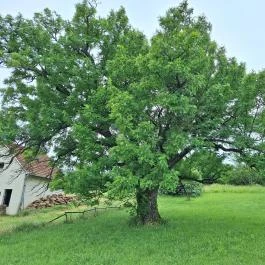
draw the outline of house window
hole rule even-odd
[[[9,205],[12,193],[12,189],[5,189],[4,196],[3,204],[6,205],[7,208]]]
[[[4,162],[0,162],[0,169],[3,169],[4,167]]]

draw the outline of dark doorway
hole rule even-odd
[[[4,197],[3,204],[7,206],[5,207],[8,207],[10,202],[12,191],[12,189],[6,189],[4,195]]]

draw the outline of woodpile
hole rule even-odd
[[[27,208],[36,208],[34,209],[46,208],[51,207],[57,205],[63,205],[67,204],[76,200],[76,197],[62,194],[55,194],[51,195],[46,196],[48,197],[38,199],[31,203]]]

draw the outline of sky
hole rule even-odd
[[[264,32],[265,24],[265,17],[264,13],[265,7],[265,0],[201,0],[189,0],[190,5],[193,7],[196,15],[204,14],[213,25],[212,37],[220,46],[225,46],[228,56],[235,57],[241,62],[245,62],[247,67],[248,71],[258,71],[265,68],[265,36]],[[121,6],[125,7],[129,18],[132,25],[146,34],[150,38],[158,27],[158,17],[164,14],[169,7],[176,6],[182,1],[178,0],[99,0],[98,11],[100,16],[106,16],[111,9],[117,9]],[[36,12],[40,12],[46,7],[54,10],[66,19],[70,19],[73,15],[76,4],[79,0],[0,0],[0,14],[4,15],[8,14],[15,15],[20,12],[24,16],[30,18]],[[7,70],[0,68],[0,84],[8,74]]]

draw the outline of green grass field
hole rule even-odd
[[[168,222],[164,225],[159,226],[137,227],[128,225],[129,216],[126,210],[110,210],[101,213],[96,217],[91,216],[68,224],[59,223],[32,229],[31,223],[40,223],[49,219],[63,210],[55,209],[18,217],[0,217],[0,264],[7,265],[19,264],[24,265],[37,265],[41,264],[68,265],[74,264],[111,265],[149,264],[214,265],[221,264],[230,265],[265,265],[265,188],[257,187],[241,187],[217,186],[207,187],[202,197],[188,201],[184,198],[162,197],[158,200],[161,214]],[[11,221],[12,228],[5,229]]]

